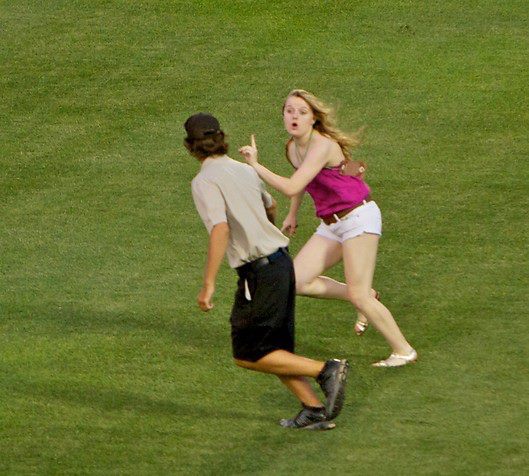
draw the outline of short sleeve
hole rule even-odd
[[[226,207],[223,195],[217,185],[205,179],[195,179],[192,183],[192,193],[196,208],[204,223],[208,231],[211,232],[211,229],[216,225],[223,222],[227,222]]]

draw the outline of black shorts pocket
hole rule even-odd
[[[254,311],[253,298],[255,294],[255,289],[256,285],[255,276],[249,276],[244,279],[239,277],[233,306],[231,311],[230,322],[233,327],[244,328],[253,325],[253,315]],[[246,281],[250,295],[252,299],[248,300],[246,296],[246,292],[245,281]]]

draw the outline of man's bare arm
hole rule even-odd
[[[267,217],[270,222],[275,225],[275,222],[277,210],[277,204],[276,200],[272,198],[272,203],[269,208],[265,208]]]
[[[228,246],[230,230],[227,222],[223,222],[214,226],[210,234],[207,257],[204,272],[203,286],[198,296],[197,301],[200,308],[204,311],[208,311],[213,308],[212,299],[215,289],[216,278],[220,267]]]

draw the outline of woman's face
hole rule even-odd
[[[304,99],[296,96],[290,96],[286,102],[283,111],[284,126],[288,133],[293,136],[300,137],[308,133],[312,128],[315,121],[314,115],[310,106]]]

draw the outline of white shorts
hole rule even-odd
[[[353,238],[365,233],[380,235],[382,234],[382,223],[381,212],[376,202],[371,201],[356,208],[333,224],[327,225],[322,221],[314,234],[342,243],[346,240]]]

